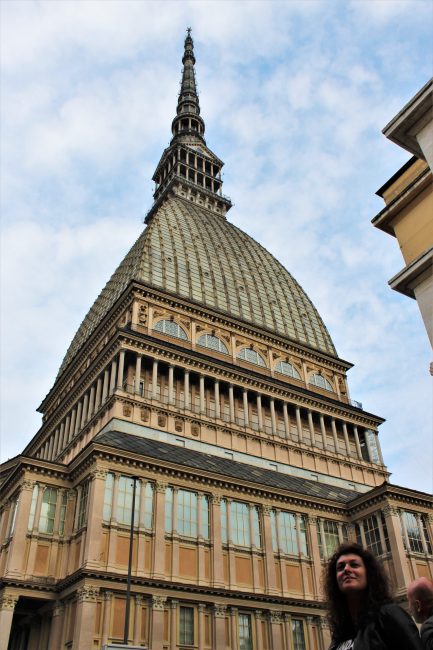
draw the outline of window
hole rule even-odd
[[[239,613],[238,619],[239,625],[239,650],[252,650],[253,647],[252,642],[252,636],[251,617],[249,614]]]
[[[258,507],[235,501],[231,501],[228,508],[225,498],[221,503],[221,521],[222,539],[223,543],[228,543],[228,523],[230,523],[231,541],[236,545],[248,547],[252,545],[261,549],[261,532],[259,512]],[[228,510],[230,513],[230,522],[228,522]]]
[[[293,650],[306,650],[305,638],[303,621],[299,619],[292,619],[292,624],[293,646]]]
[[[364,519],[361,524],[363,528],[366,546],[376,555],[382,555],[385,551],[381,540],[380,527],[383,523],[378,520],[377,515],[373,515]],[[357,523],[355,527],[357,538],[357,542],[362,545],[362,539],[360,531],[360,527]]]
[[[9,539],[13,534],[15,527],[17,513],[19,501],[19,497],[17,497],[11,506],[10,519],[8,535]]]
[[[51,534],[53,533],[57,499],[57,488],[47,487],[44,490],[42,499],[40,516],[39,521],[39,531],[43,533]]]
[[[33,488],[32,495],[31,505],[30,509],[28,525],[28,530],[30,531],[33,529],[34,523],[35,514],[36,510],[37,500],[39,492],[39,485],[35,484]]]
[[[377,442],[377,436],[373,430],[367,429],[365,432],[365,436],[370,453],[370,461],[380,465],[380,459]]]
[[[174,498],[174,492],[172,486],[166,489],[165,526],[166,533],[172,533],[174,528],[178,534],[195,538],[200,534],[205,539],[209,539],[209,508],[208,497],[205,495],[200,495],[194,492],[180,489],[176,491],[177,506],[176,511],[173,510]],[[200,531],[199,528],[199,518],[200,520]]]
[[[315,373],[310,376],[309,380],[309,384],[310,384],[329,391],[334,392],[334,390],[330,382],[322,375],[318,373]]]
[[[194,645],[194,609],[191,607],[187,607],[181,606],[179,610],[179,643],[182,645]]]
[[[184,330],[175,322],[167,319],[164,319],[157,322],[154,327],[154,331],[157,331],[168,335],[177,338],[184,340],[189,340]]]
[[[403,538],[405,549],[415,552],[421,553],[425,552],[431,554],[432,552],[432,546],[429,538],[426,519],[424,515],[417,515],[411,512],[404,511],[400,514],[402,518]],[[406,530],[409,549],[407,549],[406,535],[404,533],[404,529]],[[425,541],[425,548],[424,545],[424,539]]]
[[[219,352],[224,354],[228,354],[228,348],[222,340],[215,336],[208,334],[202,334],[197,341],[197,345],[211,349]]]
[[[292,364],[284,361],[279,361],[275,367],[275,371],[281,374],[292,377],[296,379],[301,379],[300,374]]]
[[[117,507],[117,513],[116,517],[118,522],[124,524],[131,525],[133,491],[134,481],[131,477],[124,476],[120,476],[118,480]],[[136,486],[134,516],[134,525],[138,527],[139,520],[140,498],[140,485],[139,481],[135,481]]]
[[[87,509],[88,501],[89,485],[89,481],[86,481],[82,486],[79,503],[79,507],[77,525],[78,529],[82,528],[87,522]]]
[[[280,512],[271,511],[271,521],[273,545],[273,549],[276,553],[279,549],[286,554],[301,554],[308,557],[308,548],[306,526],[304,516],[297,516],[293,513],[278,511]],[[299,531],[296,530],[299,525]]]
[[[111,473],[107,473],[105,481],[104,501],[103,508],[103,521],[110,521],[112,514],[112,501],[113,497],[114,475]]]
[[[63,537],[64,536],[65,526],[66,512],[67,504],[67,495],[66,491],[63,491],[62,496],[60,508],[59,529],[59,536]]]
[[[265,362],[258,352],[250,348],[243,348],[238,354],[237,358],[259,366],[265,367],[266,366]]]
[[[317,528],[320,556],[322,559],[330,557],[340,544],[339,525],[337,522],[329,520],[319,520],[317,523]],[[341,542],[348,542],[348,534],[346,525],[341,525]]]
[[[153,505],[154,491],[154,487],[152,483],[147,482],[145,486],[144,493],[145,504],[144,521],[144,528],[151,530],[153,527]]]

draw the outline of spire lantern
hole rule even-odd
[[[204,137],[205,125],[200,113],[199,99],[196,86],[194,44],[191,35],[191,28],[188,27],[184,45],[182,77],[175,118],[172,123],[172,137],[169,147],[164,151],[153,177],[156,184],[154,195],[155,203],[145,219],[146,223],[150,221],[157,208],[169,193],[174,193],[190,201],[206,208],[223,218],[232,205],[230,199],[222,194],[222,185],[221,170],[224,164],[207,146]]]

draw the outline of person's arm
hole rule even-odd
[[[381,616],[384,635],[388,644],[389,650],[422,650],[422,645],[418,629],[409,614],[396,604],[391,604],[383,607],[381,612]]]

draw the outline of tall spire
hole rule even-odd
[[[172,129],[173,139],[179,136],[188,135],[195,135],[199,140],[205,144],[203,136],[205,129],[205,125],[203,120],[200,116],[200,109],[198,96],[197,92],[194,66],[196,61],[194,54],[194,47],[193,40],[191,36],[191,28],[188,27],[184,45],[184,54],[182,59],[183,67],[181,84],[181,88],[178,99],[177,110],[177,114],[172,123]]]
[[[169,147],[165,149],[153,176],[156,185],[154,195],[155,203],[145,219],[146,223],[150,221],[162,201],[173,194],[199,205],[220,216],[224,216],[231,206],[231,200],[222,194],[222,185],[221,170],[224,164],[207,146],[204,137],[205,125],[201,116],[194,69],[195,63],[194,46],[190,28],[188,28],[184,44],[182,79],[175,118],[172,123],[172,137]]]

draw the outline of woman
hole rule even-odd
[[[342,544],[329,561],[325,576],[325,591],[328,603],[332,642],[329,650],[421,650],[421,644],[417,628],[409,615],[401,608],[393,602],[384,570],[371,552],[356,544]]]

